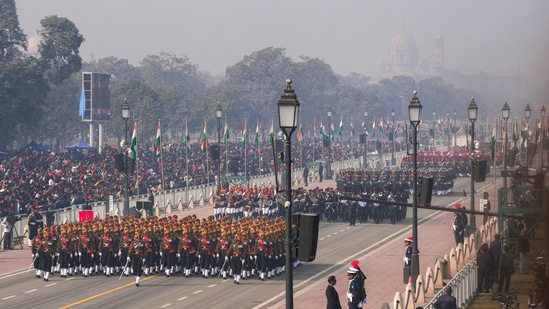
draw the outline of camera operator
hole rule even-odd
[[[15,219],[11,216],[8,216],[4,217],[1,223],[1,224],[3,228],[3,238],[2,236],[3,242],[3,250],[10,249],[11,251],[12,228],[13,230],[13,219]]]

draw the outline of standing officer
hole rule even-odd
[[[49,228],[45,228],[43,232],[44,236],[41,241],[38,248],[38,252],[40,253],[40,270],[44,273],[43,277],[44,281],[48,281],[48,280],[52,266],[52,258],[54,254],[54,245],[50,230]]]
[[[304,185],[305,187],[308,186],[309,169],[308,168],[306,165],[305,168],[303,170],[303,175]]]
[[[413,237],[411,236],[405,239],[404,240],[405,249],[404,260],[404,276],[403,280],[405,284],[409,282],[409,280],[408,280],[411,275],[411,269],[412,249]]]
[[[347,273],[347,277],[349,281],[349,285],[347,293],[347,297],[349,309],[358,309],[360,304],[362,304],[362,300],[360,296],[360,292],[359,285],[356,278],[358,271],[357,269],[353,267],[349,267],[349,269]]]

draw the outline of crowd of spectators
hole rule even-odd
[[[8,153],[0,165],[0,218],[9,213],[16,215],[24,215],[30,213],[31,208],[36,207],[57,209],[104,200],[111,194],[116,198],[122,198],[124,194],[124,173],[116,170],[114,156],[121,151],[105,144],[100,154],[94,150],[73,150],[56,153],[52,152],[24,151]],[[222,144],[219,159],[207,156],[198,143],[190,144],[188,149],[184,144],[173,143],[164,145],[161,157],[157,156],[151,149],[139,149],[136,173],[130,176],[129,196],[162,190],[162,185],[170,189],[216,182],[218,167],[221,167],[223,175],[256,175],[274,172],[273,151],[268,143],[257,149],[252,144],[246,145],[246,154],[240,143],[228,143],[226,147]],[[294,159],[294,167],[299,167],[303,164],[327,158],[327,151],[322,149],[322,145],[318,144],[313,151],[313,142],[304,142],[301,144],[293,143]],[[360,153],[361,145],[355,142],[346,144],[336,143],[331,144],[333,160],[347,159]],[[276,164],[279,171],[282,167],[280,161]]]
[[[6,154],[0,165],[0,217],[8,213],[16,215],[28,214],[32,207],[59,209],[75,205],[103,201],[111,195],[116,199],[124,197],[124,173],[116,170],[114,155],[120,153],[120,149],[105,145],[100,153],[94,150],[72,150],[55,153],[25,150]],[[283,168],[279,153],[283,151],[283,143],[279,143],[275,152],[267,140],[258,149],[252,141],[244,149],[239,141],[220,145],[219,156],[215,156],[213,151],[204,152],[199,143],[189,143],[188,147],[183,143],[164,143],[160,157],[148,147],[141,146],[138,150],[136,172],[130,175],[129,195],[141,195],[166,189],[172,189],[203,184],[215,183],[219,167],[222,175],[245,175],[252,176],[266,174]],[[327,142],[315,142],[309,137],[301,141],[292,143],[293,168],[301,168],[312,162],[327,162],[330,155],[331,161],[337,161],[357,158],[366,152],[365,145],[357,140],[332,141],[328,152]],[[387,140],[383,142],[371,141],[367,143],[368,152],[390,152],[392,143]],[[274,156],[277,160],[276,166],[273,160]]]

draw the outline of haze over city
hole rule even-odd
[[[471,1],[439,1],[435,0],[415,1],[398,0],[392,1],[329,1],[325,0],[287,1],[263,1],[245,0],[223,1],[185,1],[169,0],[157,2],[125,0],[105,1],[42,0],[38,1],[16,1],[20,23],[29,38],[36,35],[40,20],[45,16],[56,15],[72,20],[86,39],[80,50],[83,60],[88,61],[110,56],[127,59],[136,66],[147,55],[169,52],[179,56],[185,55],[203,71],[216,75],[224,75],[225,68],[241,61],[244,56],[270,46],[286,48],[288,56],[297,60],[301,55],[321,59],[331,66],[335,73],[345,75],[354,72],[365,75],[376,75],[379,63],[386,60],[391,39],[404,27],[415,39],[419,48],[420,58],[432,63],[434,36],[441,35],[445,38],[445,68],[460,70],[478,70],[497,73],[516,67],[531,84],[549,83],[549,41],[545,32],[549,27],[549,20],[544,16],[549,10],[549,2],[542,0],[523,1],[499,0]]]

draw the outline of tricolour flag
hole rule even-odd
[[[155,142],[155,152],[158,157],[161,155],[161,128],[160,121],[159,119],[157,130]]]
[[[226,119],[225,120],[224,138],[224,144],[226,148],[227,146],[228,141],[229,137],[229,134],[228,123]]]
[[[260,145],[260,140],[259,123],[259,119],[257,122],[255,136],[255,143],[256,149],[258,149]]]
[[[353,122],[351,120],[350,126],[350,128],[349,135],[352,140],[354,136],[354,131]]]
[[[374,117],[374,121],[372,123],[372,129],[371,131],[372,137],[375,137],[376,133],[376,120]]]
[[[186,149],[190,149],[189,143],[190,141],[190,135],[188,125],[188,119],[186,119],[186,126],[184,142]]]
[[[335,131],[334,124],[334,120],[332,117],[330,125],[330,137],[333,142],[334,140]]]
[[[496,139],[496,122],[494,122],[492,134],[490,142],[491,156],[492,161],[496,160],[495,159],[495,155]]]
[[[131,156],[132,158],[136,158],[137,152],[136,146],[137,144],[137,129],[136,124],[134,121],[134,126],[132,136],[130,143]]]
[[[314,116],[313,128],[314,140],[315,145],[317,141],[317,133],[316,126],[317,128],[316,120],[316,116]]]
[[[206,152],[208,149],[208,144],[207,127],[207,123],[205,119],[204,121],[204,127],[203,132],[201,136],[201,147],[202,151]]]
[[[272,120],[269,136],[269,141],[270,145],[273,145],[274,143],[274,121],[272,118]]]
[[[297,139],[300,143],[302,140],[302,136],[303,132],[301,131],[303,131],[302,126],[300,121],[300,125],[297,133]]]
[[[328,135],[326,133],[324,124],[322,118],[321,120],[320,129],[320,133],[322,136],[323,141],[328,141],[329,139]]]
[[[241,147],[244,149],[246,145],[247,126],[247,119],[245,119],[243,131],[243,135],[242,140]]]
[[[341,141],[343,137],[343,126],[342,117],[340,117],[339,132],[339,136]]]

